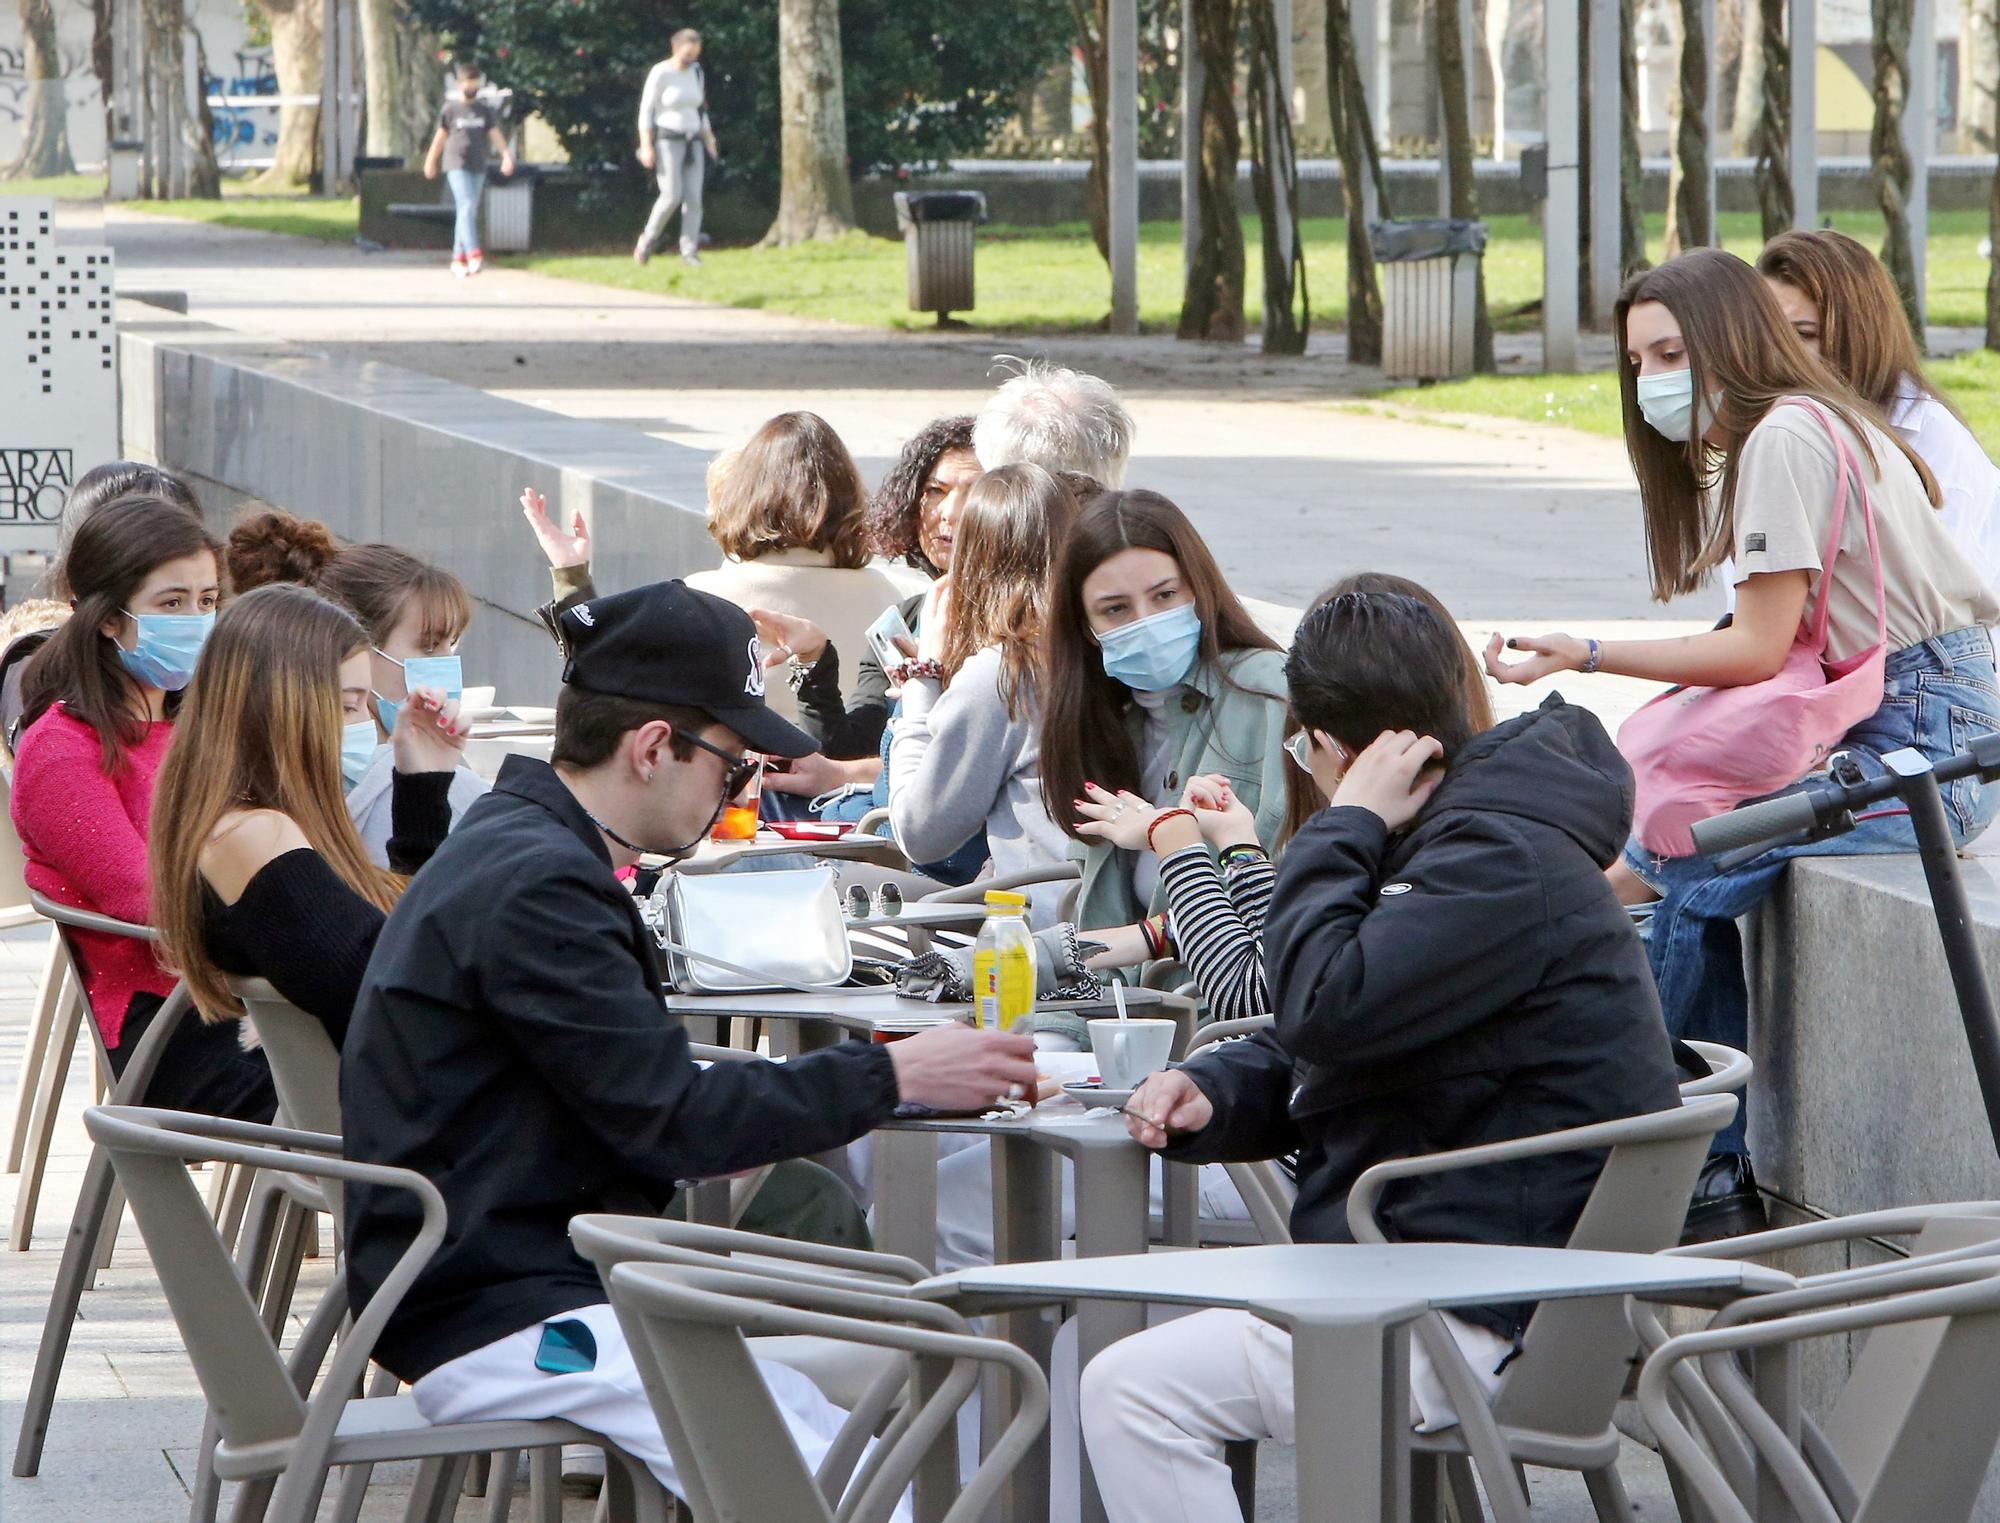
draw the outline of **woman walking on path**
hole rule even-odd
[[[424,167],[426,179],[435,179],[442,167],[456,207],[451,274],[461,278],[479,273],[484,268],[478,217],[490,155],[498,152],[502,177],[514,174],[515,158],[500,128],[498,107],[477,97],[485,78],[477,65],[466,61],[456,67],[458,94],[444,103]]]
[[[660,193],[633,254],[636,265],[645,266],[676,209],[681,212],[680,251],[684,263],[698,268],[706,155],[721,159],[706,107],[704,78],[699,62],[703,43],[698,31],[687,27],[673,34],[670,56],[652,68],[643,90],[639,112],[637,157],[642,165],[655,173]]]

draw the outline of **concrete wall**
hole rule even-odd
[[[1828,859],[1794,865],[1778,892],[1751,918],[1748,949],[1755,1075],[1750,1137],[1760,1182],[1796,1206],[1837,1216],[1913,1203],[2000,1199],[2000,1159],[1990,1136],[1919,859],[1911,856]],[[1963,859],[1980,947],[1992,978],[2000,966],[2000,858]],[[1821,1345],[1802,1366],[1809,1404],[1822,1411],[1847,1372],[1842,1350]],[[1880,1261],[1885,1255],[1865,1243],[1850,1253],[1782,1266],[1804,1273]],[[1995,1465],[1975,1517],[1982,1523],[2000,1523],[2000,1465]],[[1782,1224],[1801,1219],[1803,1212],[1779,1208],[1773,1219]]]
[[[519,521],[517,499],[523,487],[536,487],[562,519],[581,509],[598,548],[595,572],[608,590],[713,566],[718,554],[706,531],[703,484],[707,455],[615,425],[573,420],[392,366],[335,359],[280,344],[262,343],[128,301],[120,306],[122,448],[131,457],[156,461],[192,478],[220,532],[246,502],[268,503],[324,522],[346,541],[389,540],[448,566],[465,581],[478,606],[462,649],[469,684],[497,683],[504,700],[551,704],[561,676],[556,651],[531,611],[551,595],[546,571]]]

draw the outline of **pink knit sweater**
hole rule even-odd
[[[150,921],[147,832],[154,782],[174,730],[170,721],[152,724],[143,743],[127,751],[125,766],[113,777],[103,773],[98,732],[57,705],[49,710],[19,738],[12,786],[11,815],[25,854],[27,886],[58,902],[142,925]],[[71,932],[88,998],[107,1047],[118,1047],[128,1005],[137,992],[170,993],[176,981],[157,961],[153,944],[103,933]]]

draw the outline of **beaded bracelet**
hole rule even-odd
[[[919,678],[926,678],[940,682],[944,681],[944,673],[941,663],[935,660],[912,660],[898,664],[886,673],[892,681],[901,684]]]
[[[1148,848],[1157,851],[1154,841],[1155,834],[1162,823],[1176,817],[1185,817],[1194,822],[1196,817],[1191,809],[1182,806],[1161,811],[1154,817],[1147,829],[1146,838]]]

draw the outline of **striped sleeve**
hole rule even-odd
[[[1264,882],[1261,899],[1254,899],[1255,923],[1248,921],[1207,849],[1194,846],[1171,854],[1161,862],[1161,877],[1167,891],[1173,935],[1179,958],[1193,975],[1213,1019],[1224,1020],[1271,1014],[1263,967],[1261,921],[1269,899],[1269,882]]]

